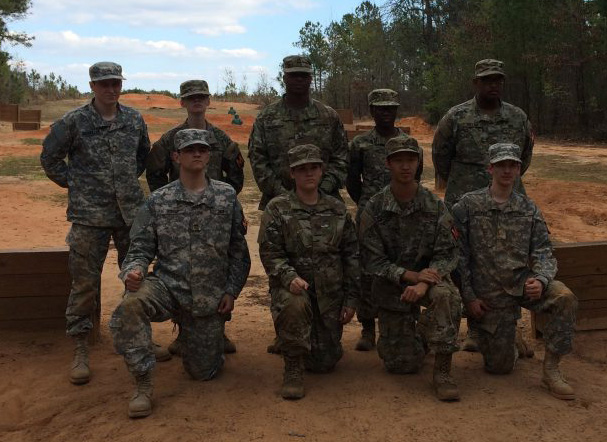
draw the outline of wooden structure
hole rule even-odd
[[[19,121],[19,105],[13,104],[4,104],[0,103],[0,121],[2,121],[14,123]]]
[[[587,243],[555,244],[554,254],[558,261],[558,272],[555,278],[568,286],[578,298],[579,304],[576,326],[576,330],[582,331],[607,329],[607,242],[591,242]],[[542,334],[546,320],[544,315],[532,313],[531,318],[532,330],[535,337]]]
[[[339,117],[344,125],[347,124],[353,124],[354,118],[352,109],[335,109],[335,110],[339,116]]]
[[[0,121],[12,122],[13,130],[39,130],[41,123],[41,110],[20,109],[19,105],[13,104],[0,104]]]

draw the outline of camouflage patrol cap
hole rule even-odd
[[[399,95],[396,91],[389,89],[375,89],[368,94],[368,102],[369,106],[399,106]]]
[[[400,152],[412,152],[418,154],[420,158],[423,152],[416,139],[405,135],[406,136],[399,136],[389,139],[385,146],[387,153],[387,157],[391,157],[390,156]]]
[[[292,148],[288,151],[289,167],[291,168],[310,163],[323,163],[321,156],[320,148],[312,144],[303,144]]]
[[[521,154],[521,150],[519,146],[515,144],[511,143],[497,143],[489,146],[489,160],[490,164],[494,164],[503,161],[508,160],[512,160],[517,162],[522,163],[520,158]]]
[[[182,129],[176,133],[174,140],[175,149],[178,151],[188,146],[197,144],[207,146],[210,148],[209,138],[210,134],[207,130],[197,129]]]
[[[89,73],[90,79],[92,82],[110,79],[114,79],[127,80],[122,75],[122,68],[119,64],[112,62],[98,62],[89,67]]]
[[[207,81],[201,80],[189,80],[184,82],[180,86],[180,98],[184,98],[193,95],[210,95]]]
[[[504,63],[501,61],[493,59],[484,59],[477,62],[475,66],[475,77],[473,78],[478,78],[493,75],[497,75],[506,76],[504,69]]]
[[[293,55],[283,58],[283,72],[286,73],[300,72],[309,73],[313,73],[311,62],[308,56],[302,55]]]

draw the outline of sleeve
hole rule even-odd
[[[320,189],[329,194],[336,194],[343,185],[347,174],[347,163],[348,143],[346,134],[342,123],[335,112],[332,127],[332,152],[330,157],[322,180],[320,184]]]
[[[449,112],[440,121],[435,132],[432,147],[432,158],[435,170],[439,177],[447,182],[449,175],[452,161],[455,156],[455,143],[453,131],[453,121]]]
[[[234,201],[230,241],[228,253],[228,275],[225,293],[237,298],[244,286],[248,277],[251,267],[251,263],[249,251],[246,239],[246,224],[242,208],[237,198],[234,196]]]
[[[442,277],[448,276],[452,271],[456,269],[458,261],[458,253],[457,244],[455,238],[457,235],[454,229],[454,223],[453,218],[446,208],[442,201],[438,201],[438,223],[436,237],[433,250],[433,255],[429,267],[437,270]]]
[[[363,155],[359,147],[356,138],[350,144],[348,154],[348,169],[346,181],[346,188],[348,193],[354,202],[358,203],[359,202],[362,190],[362,184],[361,179],[363,164]]]
[[[168,184],[169,182],[169,175],[171,164],[171,156],[170,151],[171,138],[167,132],[157,141],[153,145],[146,160],[146,177],[150,191],[154,191]]]
[[[233,187],[238,195],[242,191],[244,184],[244,159],[237,143],[232,141],[225,133],[222,142],[224,142],[227,148],[224,150],[224,154],[222,160],[222,170],[225,175],[225,181]]]
[[[68,188],[68,166],[65,160],[73,141],[67,123],[62,119],[51,126],[50,132],[45,138],[42,145],[42,152],[40,158],[41,165],[45,172],[48,178],[61,187]]]
[[[346,218],[344,226],[344,231],[342,241],[341,253],[344,272],[343,281],[343,288],[345,295],[345,299],[344,306],[353,308],[357,308],[361,290],[360,281],[360,272],[359,249],[355,225],[348,213],[346,213]]]
[[[124,281],[128,273],[135,270],[140,270],[145,277],[149,266],[156,254],[157,246],[157,239],[152,209],[150,205],[150,201],[148,198],[139,209],[130,231],[130,246],[121,268],[121,272],[119,274],[119,278]]]
[[[148,155],[150,151],[150,142],[148,134],[147,126],[145,122],[140,115],[141,123],[141,133],[136,157],[137,165],[137,176],[141,176],[146,168],[146,162]]]
[[[531,163],[533,151],[535,137],[531,123],[524,115],[525,121],[524,127],[525,135],[525,141],[524,146],[521,146],[522,151],[521,154],[521,159],[522,163],[521,168],[521,175],[523,175],[528,169]]]
[[[261,192],[266,195],[275,196],[287,192],[282,185],[278,174],[274,172],[271,166],[268,153],[264,128],[262,120],[258,117],[254,122],[248,145],[249,155],[249,159],[251,163],[253,174],[256,182]]]
[[[536,207],[533,219],[533,223],[531,235],[530,254],[530,266],[533,277],[541,281],[545,289],[549,282],[555,279],[557,268],[557,262],[553,255],[551,242],[549,238],[548,230],[544,219],[539,209]]]
[[[475,300],[476,296],[472,288],[471,282],[470,261],[469,230],[469,223],[468,212],[464,198],[456,204],[452,208],[454,223],[457,232],[459,251],[459,257],[457,265],[457,270],[462,283],[460,289],[462,300],[465,304]]]

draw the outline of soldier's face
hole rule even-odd
[[[375,122],[376,126],[389,127],[394,127],[395,122],[397,115],[398,106],[370,106],[370,112]]]
[[[210,104],[210,96],[203,94],[195,94],[181,99],[181,106],[187,110],[188,114],[204,113],[207,109]]]
[[[520,174],[521,167],[521,163],[513,160],[505,160],[489,165],[489,172],[492,176],[493,182],[501,186],[505,186],[505,187],[513,185],[516,179]]]
[[[386,166],[390,172],[392,181],[402,184],[408,184],[415,181],[415,176],[419,163],[419,157],[417,153],[411,152],[398,152],[386,158]]]
[[[96,102],[102,105],[114,105],[117,103],[121,93],[122,85],[122,80],[116,79],[108,79],[90,82],[90,87],[94,94]]]
[[[504,89],[505,82],[505,78],[501,75],[490,75],[488,76],[482,77],[474,79],[474,83],[476,91],[476,95],[483,100],[492,100],[501,99]]]
[[[309,163],[291,168],[291,177],[294,181],[297,189],[307,191],[315,191],[318,189],[322,176],[323,169],[321,163]]]
[[[173,158],[180,166],[180,170],[192,172],[200,171],[206,168],[210,159],[210,149],[208,146],[201,144],[193,144],[185,147],[176,152],[173,152]]]
[[[285,89],[288,94],[294,94],[299,95],[308,94],[310,87],[312,78],[311,74],[303,72],[293,72],[289,73],[285,73],[283,76],[283,80],[285,84]]]

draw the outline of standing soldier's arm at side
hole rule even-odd
[[[338,116],[334,110],[330,109],[332,117],[332,141],[331,145],[332,149],[322,180],[320,184],[320,189],[329,194],[335,194],[343,185],[348,171],[347,166],[348,143],[346,134],[342,124]]]
[[[61,187],[68,188],[68,166],[65,159],[68,155],[70,147],[72,144],[72,138],[67,123],[62,119],[53,124],[49,133],[45,138],[43,142],[43,149],[40,158],[41,164],[48,178]]]
[[[169,174],[171,166],[171,146],[173,139],[169,135],[171,132],[165,134],[153,144],[146,161],[146,178],[151,192],[152,192],[168,184],[169,182]]]
[[[274,171],[271,166],[266,142],[265,131],[263,123],[258,117],[254,123],[248,144],[249,156],[254,177],[257,184],[261,192],[266,195],[275,196],[286,192],[286,189],[282,186],[279,174]]]
[[[140,115],[141,123],[141,133],[136,156],[137,166],[137,176],[141,176],[146,168],[146,164],[147,158],[150,152],[150,142],[146,123]]]
[[[216,131],[215,135],[219,142],[225,147],[222,158],[221,168],[225,178],[225,182],[231,185],[235,190],[238,195],[241,192],[244,185],[244,159],[240,151],[238,144],[230,139],[229,136],[222,131]]]
[[[533,128],[530,121],[527,118],[524,124],[525,137],[525,141],[523,146],[521,146],[521,162],[522,160],[521,169],[521,176],[525,173],[530,166],[533,152],[534,142],[535,134],[534,136]]]
[[[440,121],[435,132],[432,147],[432,158],[435,170],[439,177],[447,182],[449,175],[452,161],[455,156],[455,154],[454,123],[449,113],[447,113]]]
[[[349,144],[348,157],[348,171],[346,181],[346,188],[353,201],[358,204],[361,196],[362,188],[361,174],[362,176],[363,155],[355,139]]]

